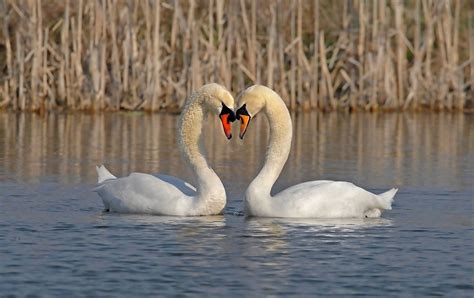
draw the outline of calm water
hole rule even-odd
[[[120,114],[84,115],[51,114],[45,117],[34,115],[0,114],[0,295],[78,296],[209,295],[341,295],[414,296],[425,295],[474,296],[474,115],[458,114],[351,114],[300,114],[293,117],[295,134],[292,151],[283,173],[275,187],[275,192],[295,183],[315,179],[333,179],[351,181],[376,193],[397,185],[400,189],[392,211],[384,213],[382,219],[320,221],[316,220],[246,219],[242,214],[242,193],[261,165],[267,137],[267,127],[260,117],[254,120],[244,142],[238,139],[226,140],[216,119],[210,120],[205,133],[209,160],[228,190],[228,205],[223,216],[192,218],[122,215],[103,213],[101,199],[91,191],[96,182],[95,165],[103,163],[118,176],[134,171],[171,174],[193,181],[189,171],[180,159],[175,137],[176,115]]]

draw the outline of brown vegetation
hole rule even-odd
[[[280,93],[291,109],[342,109],[357,110],[416,109],[425,108],[441,110],[464,109],[472,107],[474,78],[474,10],[468,0],[384,0],[380,1],[348,0],[335,1],[221,0],[128,1],[122,0],[0,0],[0,108],[40,111],[57,109],[88,110],[143,110],[179,109],[186,95],[204,83],[218,81],[236,93],[253,83],[265,84]]]

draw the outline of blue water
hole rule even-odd
[[[90,190],[95,186],[95,165],[103,162],[118,176],[134,171],[167,173],[193,181],[190,172],[180,159],[175,144],[176,116],[133,114],[77,115],[51,114],[45,117],[34,115],[0,114],[0,296],[11,294],[21,296],[156,296],[160,295],[219,296],[227,295],[264,296],[312,295],[441,296],[472,297],[474,293],[474,117],[466,114],[381,114],[299,114],[294,117],[295,135],[292,152],[275,191],[295,183],[315,179],[333,179],[351,181],[374,192],[381,192],[393,186],[400,187],[392,210],[384,213],[382,219],[346,220],[298,220],[245,218],[242,209],[242,193],[261,165],[268,129],[262,119],[256,119],[243,142],[239,140],[226,141],[216,121],[207,124],[206,145],[210,162],[223,181],[228,193],[228,204],[222,216],[190,218],[126,215],[103,213],[100,198]]]

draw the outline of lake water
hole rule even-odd
[[[222,216],[190,218],[105,214],[100,198],[91,191],[96,181],[95,165],[104,163],[118,177],[134,171],[175,175],[193,182],[190,172],[180,158],[175,137],[177,115],[126,113],[90,115],[50,114],[46,116],[0,113],[0,296],[11,294],[41,296],[142,296],[146,295],[237,296],[339,295],[414,296],[442,295],[472,297],[474,293],[474,114],[370,114],[314,113],[293,115],[295,136],[289,160],[275,187],[274,192],[296,183],[316,179],[330,179],[350,181],[374,192],[381,192],[391,187],[400,187],[392,210],[384,213],[382,219],[348,220],[299,220],[247,218],[243,216],[242,194],[261,165],[267,139],[267,125],[260,116],[252,122],[245,139],[226,140],[216,119],[210,119],[205,131],[208,160],[223,181],[228,193],[228,204]]]

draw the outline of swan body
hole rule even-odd
[[[219,115],[222,121],[226,135],[230,138],[230,122],[234,118],[232,110],[234,105],[233,97],[224,87],[217,84],[208,84],[195,91],[187,100],[179,121],[178,136],[180,150],[184,159],[191,167],[198,183],[196,188],[181,179],[165,175],[153,175],[141,173],[133,173],[126,177],[117,178],[108,171],[105,166],[97,167],[98,179],[98,186],[94,189],[102,199],[105,209],[110,212],[152,214],[161,215],[188,216],[212,215],[221,213],[226,203],[226,195],[224,187],[221,181],[214,171],[210,168],[204,156],[204,149],[201,138],[202,122],[209,113]]]
[[[250,184],[246,192],[244,202],[247,216],[272,217],[317,218],[351,218],[380,217],[383,210],[390,210],[393,199],[398,189],[392,189],[384,193],[377,195],[367,191],[349,182],[322,180],[306,182],[292,186],[271,197],[270,192],[288,157],[291,148],[292,132],[291,118],[285,104],[279,95],[269,88],[257,84],[247,89],[240,95],[237,113],[237,119],[241,119],[241,138],[243,138],[251,118],[260,112],[266,115],[270,128],[270,136],[269,145],[266,153],[264,165],[259,173]]]

